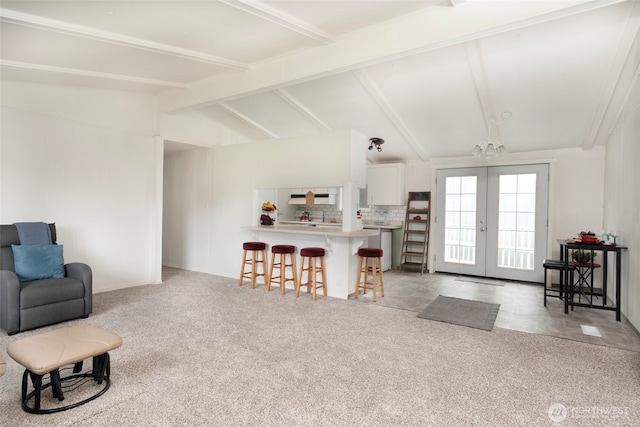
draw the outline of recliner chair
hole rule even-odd
[[[36,280],[20,281],[15,271],[14,254],[11,245],[20,245],[19,233],[14,225],[0,225],[0,327],[10,335],[27,330],[82,317],[88,317],[92,311],[92,271],[87,264],[75,262],[64,265],[64,277],[58,278],[47,278]],[[56,231],[55,224],[48,224],[51,231],[52,244],[56,244]]]

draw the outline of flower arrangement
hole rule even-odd
[[[268,201],[263,203],[262,204],[262,210],[266,212],[273,212],[277,210],[277,209],[276,205]]]
[[[260,225],[267,226],[274,225],[275,221],[272,217],[272,213],[276,211],[277,209],[276,205],[268,201],[261,204],[263,205],[261,206],[263,213],[260,217]]]

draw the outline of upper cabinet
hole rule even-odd
[[[367,197],[369,205],[406,205],[406,193],[405,189],[406,175],[406,165],[399,163],[388,164],[372,165],[367,168]]]

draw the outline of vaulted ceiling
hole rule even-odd
[[[193,1],[0,1],[1,79],[125,90],[157,94],[161,114],[192,115],[233,131],[210,136],[212,145],[295,137],[337,129],[353,129],[366,136],[385,139],[382,152],[369,151],[370,162],[419,160],[468,155],[475,144],[487,138],[488,130],[512,152],[578,147],[587,149],[604,144],[638,75],[640,53],[634,48],[640,27],[640,2],[604,0],[590,1],[388,0],[314,1],[244,0]]]

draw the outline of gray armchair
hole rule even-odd
[[[83,263],[70,263],[64,265],[64,277],[58,278],[48,278],[26,281],[20,281],[15,271],[14,256],[12,245],[20,245],[20,239],[16,227],[12,225],[0,225],[0,327],[10,335],[27,330],[82,317],[88,317],[92,310],[92,273],[90,267]],[[49,224],[52,243],[56,244],[56,233],[55,224]]]

